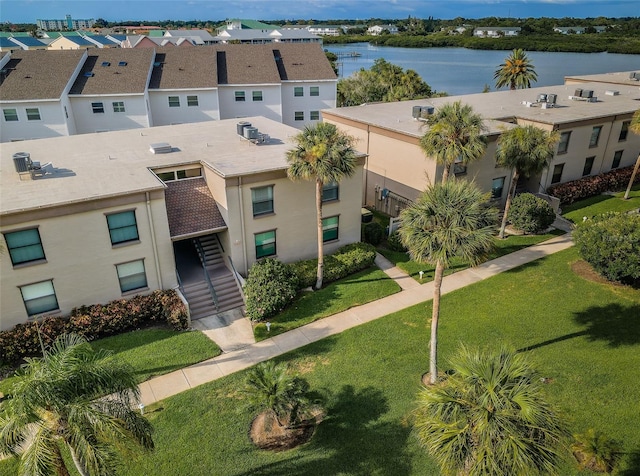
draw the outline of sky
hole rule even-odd
[[[265,20],[332,19],[367,19],[372,18],[403,19],[409,16],[424,18],[452,19],[456,17],[479,18],[492,16],[520,18],[529,17],[640,17],[640,0],[136,0],[130,1],[110,0],[0,0],[0,22],[35,23],[36,19],[63,19],[67,13],[77,19],[102,18],[108,21],[143,20],[205,20],[220,21],[230,18]]]

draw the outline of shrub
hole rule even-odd
[[[146,326],[154,322],[164,322],[177,330],[187,329],[188,325],[188,315],[187,308],[174,290],[157,291],[145,296],[138,295],[128,300],[116,300],[104,305],[98,304],[74,308],[68,317],[58,316],[45,318],[37,322],[29,322],[16,325],[13,329],[0,332],[0,361],[12,363],[28,356],[36,356],[42,354],[38,331],[44,347],[50,346],[58,336],[64,333],[75,333],[84,336],[88,341],[116,334]]]
[[[365,225],[363,234],[364,242],[371,244],[375,246],[379,245],[384,237],[385,231],[384,227],[380,224],[376,222],[372,222]]]
[[[253,321],[264,320],[276,314],[292,301],[296,294],[298,281],[295,273],[291,267],[273,258],[267,258],[254,264],[249,271],[245,287],[246,307],[247,316]]]
[[[376,255],[375,249],[371,244],[363,243],[353,243],[340,248],[332,255],[326,255],[324,258],[324,266],[323,283],[326,284],[372,266]],[[312,286],[316,283],[317,259],[311,259],[293,263],[291,266],[298,279],[298,284],[300,289]]]
[[[407,252],[407,248],[402,243],[400,235],[398,231],[394,231],[387,239],[387,246],[390,250],[398,252]]]
[[[555,221],[555,213],[552,207],[545,200],[528,193],[524,193],[515,197],[512,202],[509,212],[509,221],[514,227],[527,233],[538,233],[549,227]]]
[[[578,463],[581,470],[588,470],[596,472],[600,472],[611,473],[615,467],[622,453],[622,447],[619,442],[608,437],[601,432],[593,429],[589,429],[584,434],[574,434],[574,442],[570,447]]]
[[[574,241],[583,259],[593,266],[595,270],[611,281],[618,281],[630,284],[640,284],[640,215],[624,213],[609,213],[600,215],[579,224],[573,234]]]
[[[632,173],[633,167],[627,167],[620,169],[616,169],[606,173],[593,176],[585,177],[580,179],[551,186],[547,189],[547,193],[560,199],[562,205],[566,204],[570,204],[575,201],[597,195],[607,191],[617,191],[625,189],[628,184]],[[640,183],[640,174],[638,174],[634,183]]]

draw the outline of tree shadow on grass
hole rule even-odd
[[[410,459],[406,452],[406,443],[411,431],[410,427],[393,421],[380,421],[382,417],[390,410],[386,397],[380,390],[370,387],[357,390],[352,386],[346,385],[341,388],[339,392],[328,397],[326,418],[319,426],[309,445],[285,460],[264,465],[239,474],[236,476],[257,476],[276,475],[299,476],[337,474],[368,475],[373,474],[393,476],[402,476],[409,475],[411,471]]]

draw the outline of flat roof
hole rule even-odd
[[[323,110],[325,113],[417,137],[424,135],[426,127],[424,121],[417,121],[412,118],[412,108],[416,105],[437,107],[444,104],[459,101],[472,106],[475,112],[483,117],[489,134],[499,134],[515,118],[550,125],[560,125],[624,114],[631,114],[640,108],[640,86],[613,85],[591,82],[589,83],[543,87],[456,96],[441,97],[389,103],[380,103]],[[539,94],[557,94],[557,107],[543,109],[536,101]],[[568,97],[573,96],[578,86],[582,89],[593,90],[593,96],[597,97],[597,102],[588,102],[584,100],[573,100]],[[616,90],[619,95],[606,95],[609,90]],[[529,102],[533,105],[529,108],[522,102]]]
[[[0,144],[0,216],[36,209],[61,206],[68,204],[166,188],[165,185],[148,169],[203,162],[222,177],[233,177],[287,169],[286,151],[293,147],[292,137],[299,133],[298,129],[261,117],[250,117],[179,125],[77,135]],[[15,170],[12,157],[16,152],[29,152],[32,160],[43,164],[50,162],[54,172],[38,178],[22,180]],[[271,138],[270,143],[257,145],[237,136],[237,124],[240,120],[249,122]],[[150,145],[156,143],[168,143],[174,148],[170,154],[152,154]]]
[[[565,76],[565,83],[570,80],[582,82],[596,82],[620,85],[640,87],[640,81],[630,79],[630,73],[637,73],[640,77],[640,64],[639,69],[626,72],[619,72],[595,74],[591,75],[573,76]]]

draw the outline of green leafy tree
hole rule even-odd
[[[639,153],[637,160],[624,196],[625,200],[629,198],[629,195],[634,182],[635,178],[640,167],[640,155]],[[640,135],[640,109],[637,110],[632,118],[629,128],[632,133]]]
[[[531,125],[526,126],[519,126],[503,132],[498,141],[498,149],[496,154],[497,164],[501,167],[512,169],[512,179],[506,199],[505,208],[499,235],[503,239],[509,210],[515,193],[518,180],[521,175],[527,177],[538,174],[548,167],[555,153],[555,147],[559,139],[559,132],[548,132]]]
[[[460,100],[453,103],[448,103],[438,107],[435,113],[427,121],[428,129],[420,140],[421,149],[429,157],[433,157],[439,165],[444,166],[442,182],[446,182],[456,161],[467,164],[480,159],[486,150],[486,139],[483,134],[485,130],[481,116],[475,113],[470,105],[464,105]]]
[[[117,450],[128,453],[132,446],[147,449],[153,449],[151,424],[131,407],[140,394],[131,367],[101,352],[96,353],[83,337],[73,334],[66,334],[59,337],[40,359],[29,359],[11,390],[11,398],[2,404],[0,415],[0,452],[20,457],[19,475],[37,476],[54,474],[69,475],[62,456],[62,446],[67,446],[80,475],[112,475],[118,465]]]
[[[514,49],[509,57],[505,58],[505,63],[501,64],[494,74],[494,78],[496,81],[496,88],[507,86],[512,90],[527,88],[531,88],[531,82],[537,81],[537,74],[533,65],[530,61],[523,49]]]
[[[564,451],[564,440],[567,434],[562,418],[546,400],[542,390],[540,377],[523,354],[504,349],[483,352],[462,347],[451,360],[452,373],[441,385],[424,388],[419,395],[415,423],[415,429],[419,440],[439,465],[444,475],[500,476],[505,475],[544,475],[557,474],[557,467]]]
[[[287,175],[292,181],[303,180],[315,181],[316,195],[318,261],[315,290],[322,288],[324,262],[323,255],[322,198],[323,186],[334,182],[338,183],[343,179],[351,176],[355,173],[357,165],[357,156],[354,146],[355,139],[337,129],[335,125],[321,122],[306,128],[294,137],[295,147],[287,152],[287,160],[289,164]]]
[[[492,249],[494,242],[493,238],[494,226],[497,220],[497,209],[487,207],[488,194],[483,194],[474,184],[461,180],[445,182],[428,187],[415,203],[401,212],[401,226],[399,230],[403,243],[408,249],[412,258],[419,263],[428,263],[435,266],[430,345],[430,381],[434,384],[437,380],[437,340],[442,280],[444,273],[454,258],[460,258],[474,266]]]

